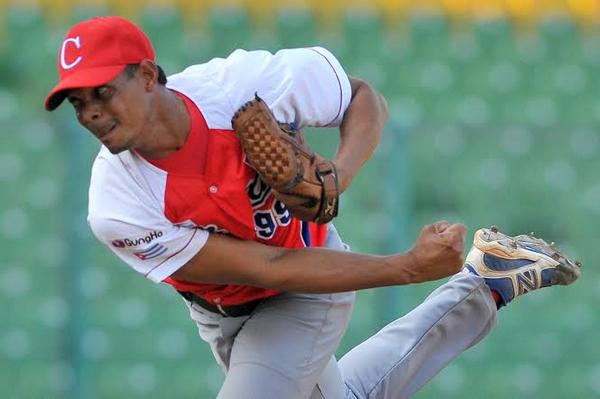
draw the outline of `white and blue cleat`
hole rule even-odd
[[[545,241],[530,235],[507,236],[501,232],[494,226],[489,229],[483,228],[475,232],[472,248],[466,258],[463,271],[475,274],[483,278],[490,289],[496,291],[502,299],[499,307],[506,305],[516,297],[537,289],[554,285],[568,285],[575,281],[580,275],[581,262],[573,261]]]

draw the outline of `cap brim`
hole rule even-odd
[[[82,69],[72,74],[58,83],[50,92],[46,98],[45,103],[45,109],[51,111],[55,109],[63,102],[67,95],[66,90],[76,88],[80,88],[95,87],[103,85],[114,79],[123,71],[126,66],[126,65],[108,66]]]

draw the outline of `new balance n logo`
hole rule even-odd
[[[532,291],[540,287],[540,280],[535,270],[532,269],[519,273],[516,275],[518,291],[519,295]]]

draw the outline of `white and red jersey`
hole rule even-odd
[[[210,301],[225,305],[236,304],[276,294],[276,291],[247,286],[186,283],[168,277],[200,251],[211,232],[227,233],[244,240],[254,240],[269,245],[288,247],[322,246],[326,237],[326,227],[301,221],[291,216],[283,204],[275,199],[270,190],[244,161],[241,147],[231,125],[231,119],[236,110],[257,93],[271,108],[278,121],[292,123],[301,128],[308,126],[339,126],[352,95],[349,80],[336,58],[324,48],[310,48],[282,50],[276,53],[237,50],[225,59],[214,59],[204,64],[191,66],[180,73],[169,77],[167,86],[183,98],[191,118],[191,128],[183,148],[163,159],[148,161],[132,150],[113,155],[103,146],[93,165],[90,187],[88,223],[96,236],[130,266],[155,282],[167,282],[180,291],[191,291]]]

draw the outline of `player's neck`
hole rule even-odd
[[[157,94],[153,101],[152,107],[154,111],[150,115],[149,119],[144,128],[143,139],[140,143],[135,145],[135,150],[140,153],[146,158],[155,159],[163,158],[177,151],[184,145],[190,130],[190,116],[183,100],[174,92],[164,87]]]

